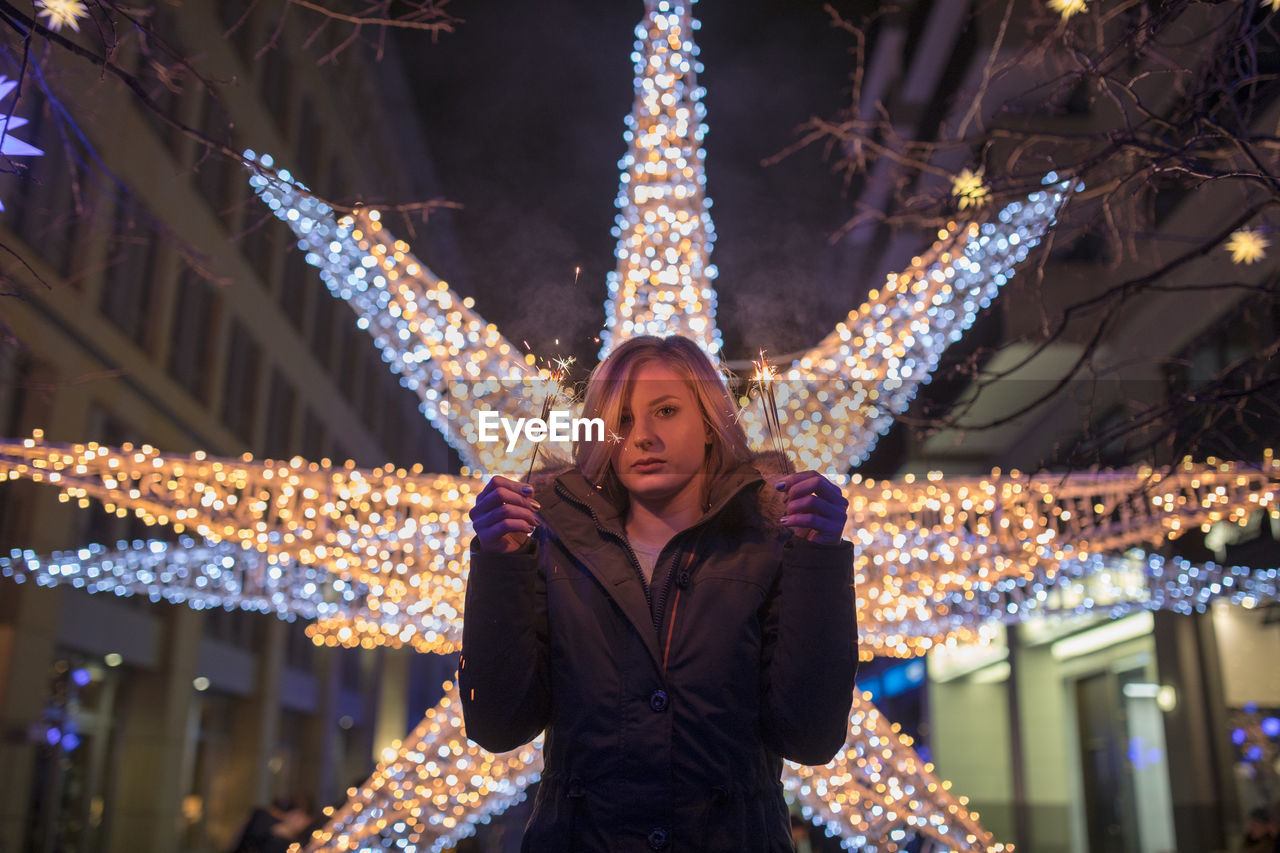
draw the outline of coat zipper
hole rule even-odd
[[[683,550],[683,546],[677,548],[663,582],[659,595],[656,606],[653,610],[653,620],[657,631],[661,632],[662,620],[666,604],[677,570]]]
[[[565,489],[560,483],[556,481],[555,488],[556,492],[563,498],[585,510],[589,513],[598,531],[616,539],[622,544],[641,583],[647,607],[652,611],[653,606],[650,585],[645,579],[639,561],[625,536],[621,536],[603,527],[595,510],[588,504],[580,500]]]
[[[640,580],[645,596],[646,604],[651,612],[656,631],[661,634],[662,621],[668,596],[675,577],[684,546],[678,547],[660,590],[656,609],[654,605],[650,583],[645,580],[643,571],[628,539],[603,527],[595,510],[587,503],[579,499],[557,481],[554,488],[561,497],[587,511],[590,515],[598,531],[616,539],[624,546],[635,572]],[[699,528],[707,522],[703,521],[682,533]]]

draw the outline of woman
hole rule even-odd
[[[467,735],[491,752],[511,751],[545,730],[544,771],[521,849],[528,851],[791,851],[793,836],[780,782],[782,758],[809,765],[829,762],[845,741],[857,659],[850,544],[841,540],[848,505],[837,487],[817,473],[777,474],[763,458],[753,458],[724,382],[695,343],[683,338],[637,337],[624,343],[596,368],[587,386],[583,415],[603,418],[612,440],[576,444],[574,466],[529,485],[494,476],[470,512],[474,528],[459,675]]]

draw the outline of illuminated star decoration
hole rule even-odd
[[[337,220],[328,206],[314,199],[287,171],[272,173],[273,157],[247,150],[244,158],[264,168],[249,179],[262,201],[298,235],[297,247],[318,271],[333,295],[347,303],[357,315],[356,324],[372,336],[390,370],[422,400],[421,411],[459,453],[467,470],[522,477],[521,462],[530,458],[527,446],[519,453],[507,453],[503,442],[481,442],[477,416],[484,411],[498,411],[512,417],[536,417],[543,384],[551,380],[551,370],[536,368],[533,354],[523,355],[475,310],[471,297],[460,298],[410,252],[408,244],[387,234],[375,209]]]
[[[1050,9],[1061,14],[1063,21],[1078,13],[1083,12],[1087,10],[1087,0],[1048,0],[1047,4]],[[1274,2],[1280,2],[1280,0],[1271,0]]]
[[[629,149],[620,162],[622,172],[616,205],[619,210],[612,233],[617,239],[618,267],[607,276],[606,326],[601,336],[601,358],[605,357],[616,344],[632,336],[681,334],[694,340],[716,362],[723,343],[714,321],[717,295],[712,284],[718,270],[708,261],[715,235],[706,194],[702,140],[707,132],[703,92],[695,77],[702,69],[693,35],[698,24],[681,4],[647,3],[647,20],[635,29],[635,99],[623,133]]]
[[[150,446],[55,445],[38,433],[19,443],[0,442],[0,479],[23,478],[56,486],[63,501],[100,502],[111,512],[202,537],[207,549],[179,550],[148,542],[106,551],[97,546],[44,557],[17,551],[3,565],[3,574],[124,595],[143,594],[198,606],[232,606],[315,619],[306,632],[318,643],[348,647],[407,646],[423,652],[452,652],[460,648],[469,528],[466,515],[484,479],[313,462],[164,454]],[[1118,571],[1117,551],[1215,523],[1244,523],[1255,510],[1276,514],[1280,461],[1268,454],[1262,466],[1187,462],[1167,474],[1142,469],[1043,476],[1010,473],[976,478],[875,481],[855,477],[843,488],[851,506],[846,536],[858,545],[854,563],[861,655],[917,656],[937,646],[989,639],[993,623],[1074,606],[1069,589],[1100,571],[1128,578],[1122,592],[1091,599],[1099,608],[1114,600],[1185,612],[1182,604],[1224,598],[1251,607],[1275,597],[1266,573],[1218,575],[1213,566],[1177,573]]]
[[[1270,242],[1259,230],[1247,228],[1241,228],[1231,234],[1224,247],[1230,254],[1234,264],[1251,264],[1264,258]],[[1274,1],[1280,4],[1280,0]]]
[[[176,543],[155,540],[118,543],[113,549],[97,544],[44,556],[21,550],[0,558],[0,575],[18,583],[33,582],[39,586],[67,585],[92,593],[147,597],[154,602],[164,601],[197,609],[231,608],[272,614],[284,620],[321,620],[358,611],[368,590],[363,585],[348,583],[324,568],[279,563],[259,552],[242,548],[237,542],[212,544],[183,535]]]
[[[17,116],[6,114],[0,116],[0,155],[8,157],[21,156],[26,157],[43,155],[43,151],[14,136],[13,131],[27,124],[27,120]],[[0,76],[0,101],[4,100],[17,87],[17,82],[9,79],[4,76]],[[5,210],[4,205],[0,201],[0,211]]]
[[[967,168],[953,179],[952,186],[952,195],[958,199],[958,206],[960,210],[979,207],[988,201],[989,191],[984,182],[983,170],[979,169],[975,172]]]
[[[305,604],[316,566],[333,566],[345,587],[312,591],[341,610],[307,627],[312,640],[330,645],[405,646],[426,651],[456,649],[470,529],[464,515],[482,480],[290,460],[281,462],[169,456],[149,448],[49,445],[34,438],[0,452],[0,471],[57,485],[64,500],[100,499],[113,509],[200,533],[217,548],[234,541],[263,555],[260,563]],[[981,638],[986,625],[1034,611],[1059,612],[1097,591],[1086,585],[1114,564],[1099,552],[1257,510],[1275,512],[1275,465],[1269,456],[1263,467],[1192,465],[1162,489],[1146,490],[1151,472],[1081,475],[1062,492],[1014,472],[973,481],[849,482],[845,491],[860,513],[865,557],[858,567],[861,640],[880,654],[915,655],[934,644]],[[778,402],[791,453],[804,466],[841,472],[864,457],[933,371],[944,347],[961,336],[1045,233],[1072,186],[1050,174],[1045,189],[1004,207],[983,223],[948,223],[936,242],[783,373]],[[475,414],[487,409],[528,416],[537,412],[527,385],[545,380],[542,372],[387,232],[375,210],[339,219],[262,155],[252,184],[290,228],[334,294],[348,302],[392,369],[476,475],[527,465],[527,448],[508,455],[475,441]],[[636,101],[620,198],[618,292],[611,291],[613,344],[639,332],[683,331],[712,351],[718,338],[707,254],[712,234],[700,177],[702,125],[690,10],[678,4],[650,1],[636,41]],[[312,847],[328,849],[443,849],[516,800],[539,772],[540,742],[498,757],[484,753],[461,735],[455,697],[442,702],[332,819]],[[912,830],[953,849],[1001,849],[866,699],[857,696],[845,749],[830,768],[784,767],[784,784],[805,812],[852,844],[893,851]],[[1185,581],[1152,569],[1126,573],[1113,606],[1200,606],[1215,595],[1250,606],[1275,592],[1257,575],[1214,570]],[[37,582],[72,582],[111,573],[122,586],[152,580],[151,567],[118,569],[119,555],[89,557],[25,568]],[[749,409],[743,423],[758,443],[765,419]],[[192,584],[225,581],[202,561]],[[1018,520],[1026,536],[1000,522]]]
[[[340,607],[317,607],[307,633],[318,644],[371,648],[378,645],[407,646],[426,652],[457,649],[464,587],[464,544],[471,534],[466,515],[483,484],[479,479],[446,475],[422,475],[420,465],[408,471],[390,466],[372,470],[302,461],[299,457],[284,461],[216,458],[200,452],[189,456],[162,454],[151,446],[53,445],[38,434],[17,444],[0,442],[0,479],[24,478],[57,486],[60,499],[87,506],[92,498],[111,512],[198,535],[212,545],[229,543],[258,554],[243,558],[285,591],[299,589],[305,598],[320,594],[314,571],[328,570]],[[222,589],[223,574],[194,567],[206,579],[173,580],[175,595],[188,597],[191,585],[226,604],[246,595]],[[42,577],[72,583],[81,572],[45,572]],[[255,580],[245,588],[259,590],[263,581]],[[98,572],[87,568],[82,577],[93,579]],[[55,557],[45,563],[67,562]]]
[[[38,16],[46,18],[46,24],[51,31],[58,32],[65,26],[69,27],[74,31],[79,32],[79,19],[87,15],[88,11],[86,6],[82,0],[34,0]]]

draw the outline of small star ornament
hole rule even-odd
[[[1050,9],[1060,14],[1063,20],[1065,20],[1076,14],[1087,10],[1087,0],[1048,0],[1047,4]],[[1270,2],[1280,2],[1280,0],[1270,0]]]
[[[79,19],[85,17],[89,13],[83,0],[35,0],[35,6],[39,17],[46,18],[46,27],[55,32],[59,32],[65,25],[74,31],[79,32]]]
[[[44,152],[40,149],[16,137],[12,132],[28,123],[26,119],[12,114],[5,115],[6,109],[0,113],[0,155],[8,157],[24,157],[41,156]],[[18,86],[17,82],[0,75],[0,101],[4,100]],[[6,209],[0,201],[0,212]]]
[[[1251,264],[1262,259],[1266,256],[1266,250],[1269,245],[1269,240],[1256,230],[1245,228],[1233,232],[1224,247],[1231,255],[1234,264]]]
[[[983,170],[979,168],[976,172],[966,168],[953,179],[952,193],[958,200],[958,205],[961,210],[980,207],[989,200],[989,191],[984,182]]]

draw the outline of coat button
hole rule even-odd
[[[690,573],[687,569],[683,569],[677,574],[676,581],[677,585],[681,588],[687,588],[690,582],[691,577]]]
[[[660,850],[666,848],[668,841],[668,834],[666,830],[662,828],[654,828],[650,833],[648,837],[648,845],[653,850]]]
[[[661,689],[657,689],[651,695],[649,703],[653,711],[658,712],[665,711],[668,705],[668,697],[667,692]]]

